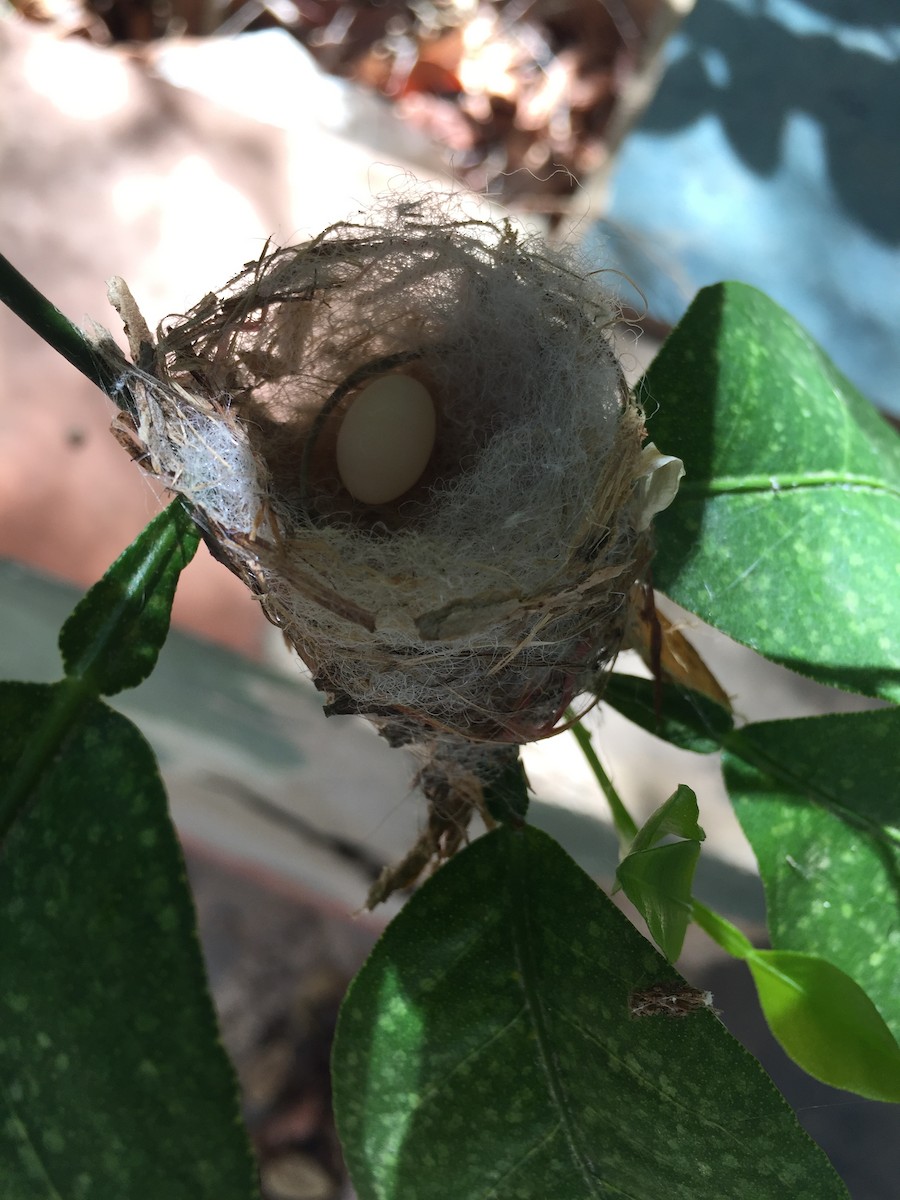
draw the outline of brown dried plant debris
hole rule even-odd
[[[285,28],[305,46],[325,70],[354,81],[388,99],[405,121],[426,132],[445,153],[448,168],[469,188],[554,216],[577,183],[606,161],[606,128],[620,95],[652,36],[664,0],[414,0],[373,5],[359,0],[233,0],[222,6],[203,0],[163,0],[150,6],[139,0],[13,0],[22,15],[101,44],[121,41],[139,45],[159,38],[212,36],[273,27]]]

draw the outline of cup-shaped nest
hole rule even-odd
[[[649,563],[647,463],[642,416],[624,382],[606,333],[616,309],[594,280],[564,256],[521,238],[509,224],[463,219],[426,201],[398,205],[360,223],[339,223],[305,244],[264,253],[221,290],[160,327],[155,347],[123,284],[114,299],[126,319],[137,361],[121,373],[132,407],[119,421],[119,435],[144,468],[189,501],[214,553],[257,592],[265,611],[306,663],[333,712],[371,715],[402,742],[448,735],[472,744],[523,743],[550,734],[573,696],[597,689],[623,638],[631,595]]]

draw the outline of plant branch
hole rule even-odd
[[[725,918],[696,899],[692,897],[692,917],[695,923],[717,944],[730,955],[739,959],[743,959],[754,950],[752,943],[739,929]]]
[[[576,719],[573,713],[571,709],[567,713],[567,720],[571,722],[571,731],[579,745],[610,806],[614,826],[623,849],[628,847],[638,832],[638,827],[625,806],[593,747],[591,735],[585,728],[580,720]]]
[[[46,342],[56,350],[92,382],[109,394],[115,383],[113,371],[97,354],[85,335],[24,277],[4,256],[0,253],[0,298],[22,321],[28,325]]]

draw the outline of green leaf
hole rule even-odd
[[[191,561],[199,541],[198,532],[181,502],[175,501],[152,521],[81,600],[65,624],[60,635],[60,646],[67,675],[81,677],[93,693],[106,696],[137,685],[151,673],[168,632],[172,599],[181,570]]]
[[[760,1002],[770,1028],[789,1056],[811,1075],[834,1087],[845,1089],[874,1100],[900,1103],[900,1047],[869,998],[851,978],[834,966],[818,957],[793,951],[755,951],[745,957],[756,984]]]
[[[728,953],[748,963],[756,985],[763,1011],[772,1031],[788,1054],[808,1073],[833,1086],[853,1091],[871,1099],[900,1102],[900,1047],[871,1000],[853,979],[822,957],[795,951],[757,950],[739,929],[698,901],[693,901],[694,920]]]
[[[255,1170],[239,1120],[234,1076],[218,1038],[195,932],[193,911],[180,853],[151,751],[135,727],[100,701],[84,701],[80,721],[67,732],[61,756],[45,768],[30,805],[13,827],[0,856],[0,942],[3,948],[3,988],[0,997],[0,1153],[3,1200],[253,1200],[257,1195]],[[62,685],[0,684],[0,778],[5,776]]]
[[[725,779],[738,817],[756,855],[766,893],[770,936],[775,949],[801,951],[822,957],[856,980],[873,1001],[895,1036],[900,1038],[900,784],[896,768],[900,740],[900,710],[884,710],[762,723],[748,726],[731,737],[724,761]]]
[[[618,867],[616,874],[617,882],[645,920],[651,935],[669,962],[675,962],[681,953],[687,928],[692,914],[692,891],[694,875],[700,852],[700,843],[696,841],[682,841],[629,854]]]
[[[85,703],[90,699],[76,681],[68,679],[46,690],[44,703],[27,707],[21,717],[28,725],[12,723],[15,710],[8,714],[0,705],[0,751],[6,766],[0,798],[0,847],[17,817],[33,796],[42,779],[56,770],[56,761],[66,736],[78,722]],[[17,696],[16,689],[30,685],[0,684],[11,705]]]
[[[653,938],[669,962],[676,961],[681,952],[687,927],[691,919],[693,878],[705,833],[699,825],[696,795],[687,785],[679,785],[671,797],[652,814],[638,832],[616,872],[616,890],[621,887],[644,919]],[[689,840],[662,846],[654,845],[668,835]]]
[[[655,585],[687,609],[764,655],[824,683],[900,701],[900,440],[791,317],[761,293],[743,284],[727,283],[702,290],[649,369],[642,389],[651,438],[663,449],[684,459],[686,474],[675,504],[655,519],[658,547],[653,569]]]
[[[347,995],[339,1021],[333,1063],[336,1112],[347,1160],[360,1200],[446,1200],[490,1196],[492,1200],[585,1200],[614,1194],[644,1200],[830,1200],[847,1194],[822,1153],[812,1144],[760,1068],[705,1008],[683,1017],[632,1016],[632,996],[660,984],[678,993],[687,986],[551,838],[533,829],[504,827],[476,841],[429,880],[389,927]]]
[[[657,714],[656,683],[651,680],[617,673],[610,676],[601,698],[625,717],[654,735],[682,749],[704,754],[712,753],[720,749],[722,740],[734,726],[732,716],[722,707],[698,692],[666,682],[662,686],[661,711]]]
[[[83,706],[99,694],[109,694],[139,684],[152,670],[168,632],[172,599],[181,570],[190,560],[198,545],[198,534],[182,504],[178,500],[153,520],[112,566],[102,580],[84,596],[62,628],[59,641],[68,677],[48,695],[48,703],[35,717],[36,723],[12,763],[0,799],[0,842],[44,774],[53,765],[63,740],[79,719]]]
[[[630,848],[631,853],[648,849],[664,837],[671,836],[694,839],[701,841],[705,840],[705,834],[698,822],[699,812],[696,796],[692,789],[685,785],[678,785],[673,795],[654,811],[637,833]]]

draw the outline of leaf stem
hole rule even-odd
[[[692,914],[694,922],[723,949],[732,956],[739,959],[744,959],[755,949],[749,939],[732,923],[697,900],[692,898]]]
[[[90,380],[109,394],[115,382],[114,373],[99,357],[84,334],[16,269],[4,256],[0,253],[0,299],[24,322]]]
[[[592,744],[592,737],[570,708],[566,715],[571,725],[571,730],[606,798],[610,807],[614,826],[623,849],[628,847],[638,832],[638,827],[623,803],[613,783],[602,764]]]
[[[638,827],[627,810],[592,744],[592,736],[570,708],[566,715],[571,729],[591,769],[609,802],[615,827],[624,851],[630,847],[638,832]],[[691,896],[691,915],[693,920],[714,941],[732,957],[744,959],[756,950],[752,943],[735,925]]]

